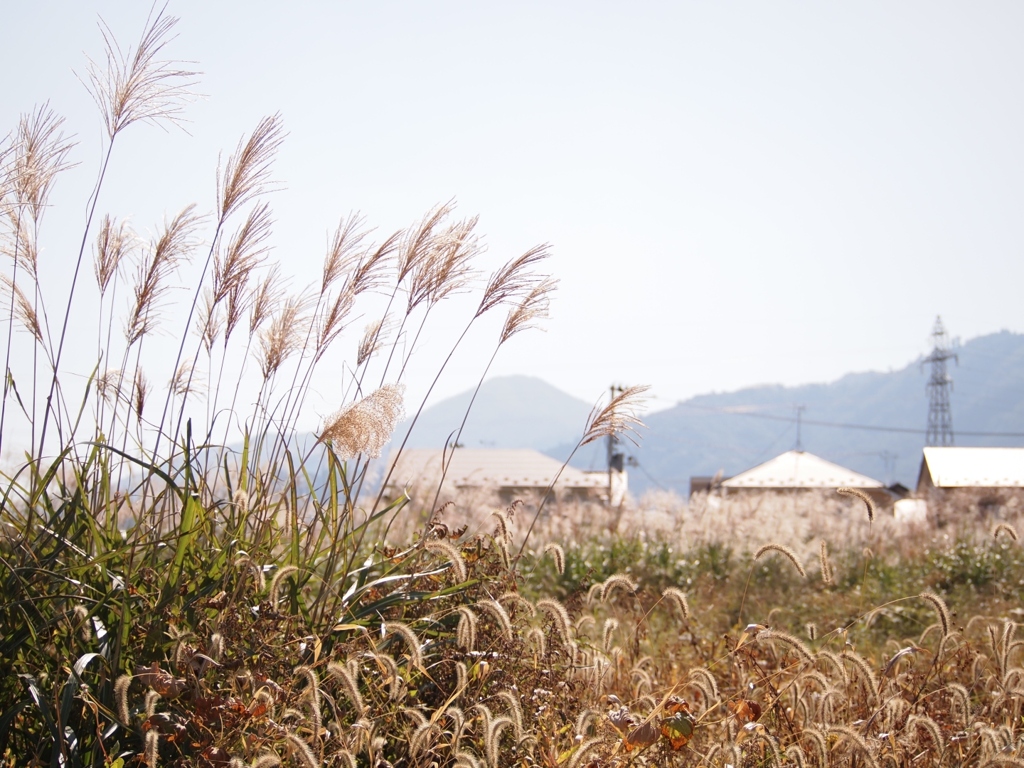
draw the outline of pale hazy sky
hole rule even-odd
[[[197,63],[204,98],[188,108],[190,134],[137,125],[123,136],[100,207],[149,230],[189,201],[212,210],[218,152],[228,153],[262,116],[280,111],[289,134],[274,172],[286,188],[271,197],[277,219],[274,244],[296,287],[317,279],[328,236],[341,215],[359,209],[382,233],[412,223],[432,205],[455,197],[462,215],[478,214],[489,246],[485,269],[544,241],[554,246],[549,269],[562,281],[545,332],[516,337],[500,355],[492,374],[530,373],[591,402],[613,382],[652,384],[656,409],[695,394],[756,384],[829,381],[851,371],[900,367],[924,352],[936,313],[963,339],[1003,329],[1024,331],[1020,286],[1024,284],[1024,5],[1014,2],[447,2],[303,3],[172,0],[168,12],[181,18],[170,55]],[[149,6],[142,2],[38,1],[5,6],[0,134],[14,127],[19,115],[48,98],[80,142],[73,158],[81,163],[58,188],[43,263],[58,300],[96,165],[102,138],[94,107],[73,73],[85,72],[85,56],[101,57],[100,15],[126,45],[138,39]],[[437,388],[445,396],[473,386],[498,331],[493,322],[477,330]],[[439,325],[410,373],[411,396],[422,390],[448,344]],[[318,385],[317,414],[337,408],[330,381]],[[461,329],[468,305],[457,305],[441,320]],[[73,363],[88,372],[88,356]]]

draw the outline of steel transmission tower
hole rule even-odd
[[[947,370],[947,361],[951,359],[958,363],[958,356],[950,350],[949,339],[940,317],[937,317],[931,334],[933,345],[932,353],[921,362],[931,364],[931,374],[926,387],[929,395],[929,406],[926,442],[927,446],[952,446],[954,442],[950,401],[950,396],[952,389],[952,379]]]

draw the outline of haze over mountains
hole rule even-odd
[[[929,371],[918,360],[895,372],[851,373],[834,382],[790,387],[771,385],[746,388],[735,392],[701,395],[644,416],[647,426],[640,447],[624,446],[639,464],[630,470],[630,489],[635,494],[656,486],[687,494],[691,475],[736,474],[797,445],[797,406],[802,406],[800,440],[804,449],[885,482],[900,482],[912,488],[917,479],[928,409],[926,386]],[[949,363],[953,380],[952,411],[956,445],[1024,446],[1024,335],[1005,331],[973,339],[955,349],[960,364]],[[579,439],[592,405],[573,397],[534,377],[512,376],[487,380],[479,392],[459,443],[467,447],[534,448],[564,461]],[[458,428],[473,393],[469,392],[440,402],[424,411],[409,442],[409,447],[441,447]],[[604,468],[605,447],[602,442],[577,453],[572,463],[584,469]],[[1012,437],[969,433],[1016,433]]]

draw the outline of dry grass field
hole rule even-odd
[[[848,495],[692,500],[656,495],[613,509],[520,501],[505,509],[480,492],[434,510],[430,494],[385,503],[367,480],[369,460],[380,452],[405,409],[402,377],[435,305],[472,290],[478,302],[452,336],[451,351],[483,316],[504,315],[493,351],[544,317],[554,281],[542,272],[548,249],[534,246],[479,280],[476,222],[441,204],[404,230],[374,239],[359,215],[342,220],[311,287],[290,294],[268,252],[273,159],[285,136],[278,116],[261,120],[216,171],[216,197],[208,214],[188,205],[147,240],[97,206],[109,165],[117,163],[121,136],[140,122],[174,123],[191,92],[193,75],[166,55],[174,20],[156,11],[135,46],[108,44],[107,57],[85,77],[96,99],[106,141],[77,254],[67,263],[47,264],[45,211],[73,156],[59,116],[45,105],[26,114],[0,148],[0,217],[8,330],[0,434],[30,436],[0,485],[0,764],[7,766],[463,767],[1022,765],[1024,662],[1018,629],[1024,573],[1016,506],[945,505],[928,526],[907,529]],[[338,410],[306,441],[296,426],[319,367],[342,337],[354,351]],[[581,445],[635,428],[642,390],[623,392],[581,425]],[[95,370],[68,376],[64,354],[72,346],[97,350]],[[56,267],[75,275],[68,299],[52,304],[45,276]],[[75,315],[85,292],[99,309],[94,328]],[[364,330],[349,327],[367,302],[381,312]],[[159,387],[152,374],[171,358],[171,381]],[[175,282],[182,269],[196,279],[186,292]],[[238,395],[256,380],[252,402]]]

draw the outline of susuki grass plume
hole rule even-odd
[[[362,454],[372,457],[379,456],[380,451],[390,438],[395,426],[401,417],[404,386],[389,383],[361,400],[347,406],[329,418],[318,436],[319,440],[331,444],[339,458],[343,460]]]

